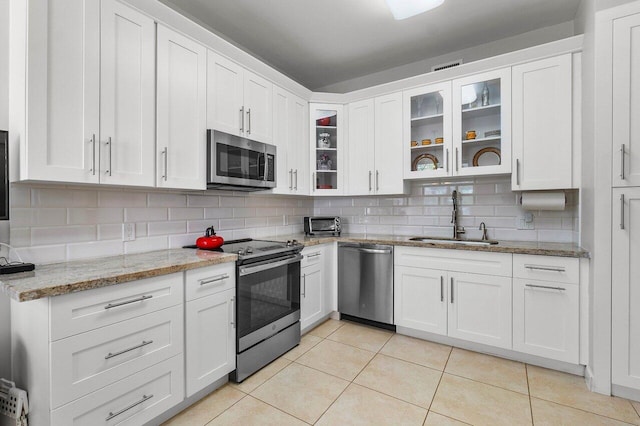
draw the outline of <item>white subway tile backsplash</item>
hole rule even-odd
[[[189,207],[220,207],[220,196],[204,195],[188,195],[187,201]]]
[[[234,208],[233,211],[233,217],[236,218],[242,218],[255,217],[256,215],[256,209],[254,208]]]
[[[116,207],[147,207],[147,194],[140,192],[110,191],[103,190],[103,191],[98,192],[98,206],[103,208]]]
[[[245,198],[243,197],[233,197],[221,196],[220,199],[220,207],[244,207],[245,205]]]
[[[204,219],[204,214],[205,208],[188,208],[169,208],[169,220],[185,220]]]
[[[76,242],[93,241],[97,239],[97,227],[94,225],[86,225],[82,226],[48,227],[37,227],[31,228],[31,241],[36,243],[39,245],[51,245],[55,244]]]
[[[109,256],[114,256],[123,254],[124,246],[122,240],[112,240],[110,241],[95,241],[83,243],[78,243],[68,244],[66,257],[68,261],[76,260]]]
[[[221,219],[220,222],[219,229],[224,230],[235,229],[244,228],[245,224],[245,223],[244,219]]]
[[[135,222],[136,236],[137,238],[142,237],[146,237],[148,232],[147,222],[137,222],[136,224]]]
[[[29,186],[18,184],[10,184],[10,200],[12,208],[16,208],[31,207],[31,191]]]
[[[168,220],[168,208],[158,208],[125,208],[125,222],[150,221],[164,221]]]
[[[148,222],[148,236],[153,236],[175,234],[183,234],[187,232],[187,221],[166,221],[162,222]]]
[[[205,208],[204,213],[204,219],[210,219],[233,218],[233,214],[234,208]]]
[[[103,224],[98,226],[98,240],[122,240],[122,224]]]
[[[31,246],[31,228],[27,227],[13,227],[12,222],[10,225],[10,244],[14,247],[24,247]]]
[[[48,226],[65,225],[67,222],[67,209],[61,208],[14,208],[11,213],[11,226],[20,227],[43,226]]]
[[[147,196],[147,207],[187,207],[187,195],[168,193],[148,193]]]
[[[69,208],[67,210],[68,224],[73,225],[96,224],[122,223],[124,218],[124,208]]]
[[[380,216],[380,225],[406,225],[408,222],[408,217],[403,215],[401,216]]]
[[[35,187],[31,189],[31,207],[97,207],[97,193],[92,191],[82,190],[77,190],[57,188],[47,188]]]
[[[168,236],[158,236],[154,237],[137,238],[133,241],[124,242],[124,253],[127,254],[161,250],[169,248],[168,243]]]
[[[168,236],[168,240],[169,248],[180,248],[184,246],[190,245],[194,245],[197,239],[203,235],[202,233],[190,233],[192,234],[172,235]]]
[[[199,233],[204,236],[206,229],[210,227],[214,227],[215,231],[219,229],[219,220],[215,219],[206,219],[202,220],[192,220],[187,222],[187,233]]]
[[[29,247],[25,247],[17,248],[16,250],[23,262],[25,262],[45,264],[43,263],[58,263],[66,260],[66,245],[61,244],[59,245],[41,245]],[[11,244],[15,247],[15,243]]]

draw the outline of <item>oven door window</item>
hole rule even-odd
[[[300,309],[300,262],[297,262],[238,277],[238,300],[237,307],[238,337],[243,337],[271,323]]]
[[[216,157],[217,165],[217,175],[224,177],[258,180],[264,180],[265,170],[265,154],[262,152],[255,151],[244,148],[237,147],[217,142],[216,147],[217,153]]]

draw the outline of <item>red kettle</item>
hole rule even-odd
[[[205,236],[199,237],[196,241],[196,246],[201,249],[214,249],[218,248],[223,245],[224,241],[222,237],[216,235],[213,227],[206,228]]]

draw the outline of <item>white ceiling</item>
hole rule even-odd
[[[573,20],[581,0],[447,0],[444,5],[424,14],[400,21],[395,21],[383,0],[159,0],[199,22],[230,42],[250,53],[312,90],[379,71],[460,50],[545,27]]]

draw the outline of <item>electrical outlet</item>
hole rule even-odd
[[[133,241],[136,239],[135,228],[135,224],[133,223],[125,223],[123,224],[122,233],[122,240],[126,242],[127,241]]]
[[[516,228],[519,230],[531,230],[535,229],[534,222],[533,214],[529,212],[524,214],[517,217],[516,220]]]

